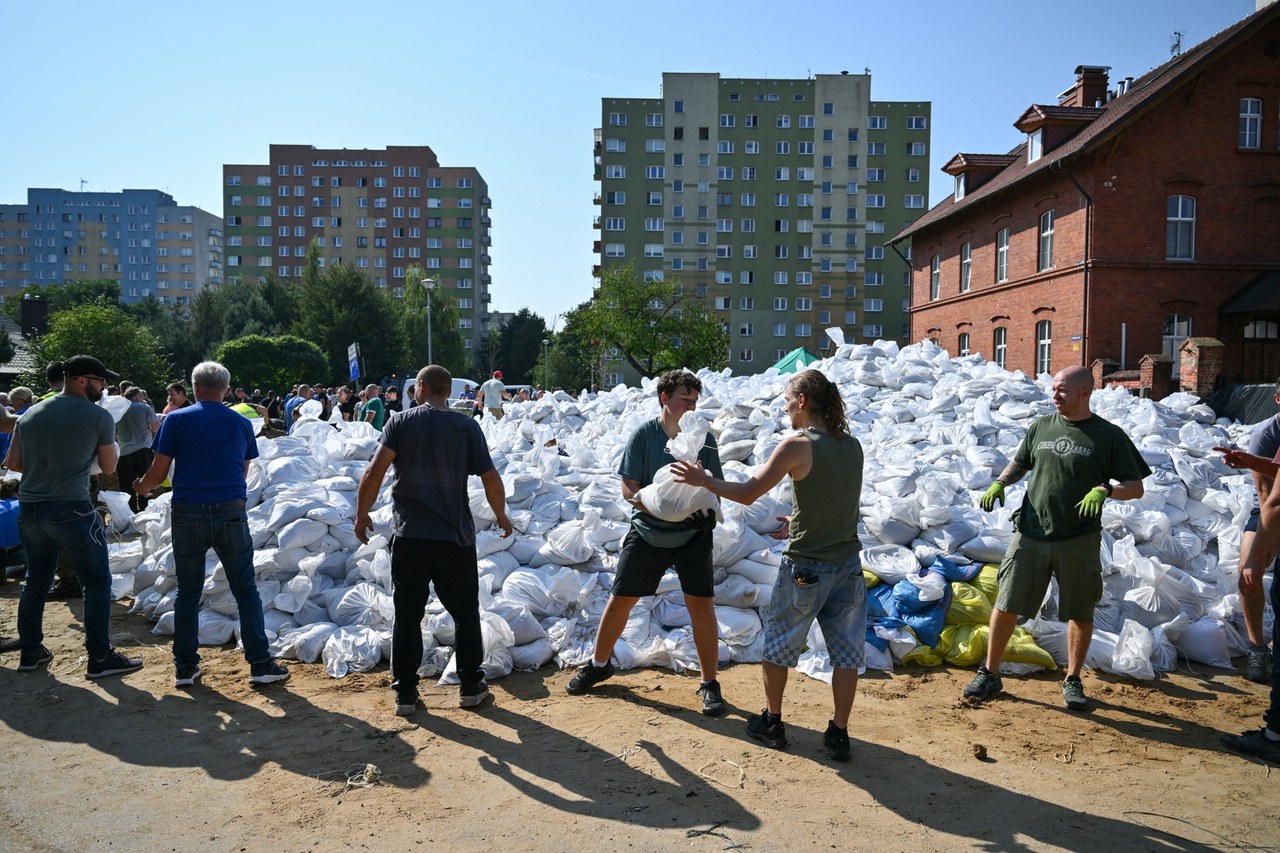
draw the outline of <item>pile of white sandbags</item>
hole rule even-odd
[[[481,422],[502,479],[515,536],[500,538],[478,479],[472,481],[469,500],[477,525],[486,673],[492,678],[555,661],[569,667],[588,660],[631,511],[621,497],[617,466],[632,431],[659,411],[652,379],[641,388],[620,387],[581,402],[561,392],[507,407],[507,418]],[[866,568],[891,585],[907,579],[928,587],[928,569],[940,557],[957,564],[999,562],[1026,482],[1008,489],[1008,505],[990,514],[977,509],[977,499],[1012,456],[1032,419],[1052,411],[1046,385],[973,357],[952,359],[936,345],[844,345],[817,367],[840,385],[852,428],[866,450],[860,525]],[[1141,501],[1107,502],[1103,512],[1106,595],[1098,610],[1090,665],[1142,678],[1176,666],[1180,658],[1222,667],[1242,649],[1236,588],[1240,527],[1253,495],[1250,481],[1225,467],[1210,447],[1247,440],[1248,428],[1215,423],[1212,413],[1187,394],[1156,403],[1108,389],[1094,394],[1094,410],[1128,430],[1154,471]],[[306,661],[322,660],[332,676],[369,669],[388,656],[393,615],[387,539],[390,523],[389,475],[371,513],[379,536],[363,547],[353,535],[355,489],[378,439],[367,423],[323,423],[309,416],[286,438],[259,440],[260,458],[250,465],[248,506],[256,577],[275,654]],[[769,603],[784,544],[766,536],[790,510],[791,490],[786,480],[752,507],[726,503],[713,550],[721,661],[760,661],[762,638],[760,613]],[[733,376],[703,370],[698,410],[718,440],[727,477],[740,479],[768,457],[789,427],[780,398],[790,375]],[[175,583],[167,496],[132,519],[142,539],[112,547],[113,587],[164,634],[171,633]],[[687,608],[673,572],[636,607],[614,652],[621,666],[697,667]],[[212,645],[227,642],[238,630],[235,603],[214,553],[207,558],[199,639]],[[433,596],[422,626],[426,672],[451,677],[452,620]],[[868,626],[871,665],[889,669],[917,646],[916,635],[896,621]],[[1056,620],[1056,593],[1051,589],[1039,618],[1026,626],[1059,662],[1065,661],[1065,626]],[[802,670],[830,678],[824,643],[816,627]]]

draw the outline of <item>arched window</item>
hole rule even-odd
[[[931,260],[930,285],[930,300],[937,300],[940,295],[940,255],[934,254]]]
[[[1051,365],[1052,325],[1050,320],[1044,320],[1037,323],[1035,328],[1036,338],[1036,362],[1035,371],[1037,375],[1050,372]]]
[[[1006,367],[1007,347],[1007,329],[1004,327],[998,327],[994,329],[993,338],[993,354],[994,362],[1003,368]]]
[[[1038,271],[1050,270],[1053,266],[1054,210],[1048,210],[1040,217],[1039,244]]]
[[[1194,260],[1194,254],[1196,211],[1196,199],[1190,196],[1175,195],[1168,197],[1166,237],[1166,258],[1172,260]]]
[[[958,335],[958,356],[966,356],[970,354],[970,335],[967,331]]]
[[[962,245],[960,253],[960,269],[959,292],[964,293],[969,292],[971,285],[971,244],[967,242]]]
[[[996,264],[995,277],[997,282],[1002,282],[1008,279],[1009,232],[1007,227],[997,232],[996,239]]]

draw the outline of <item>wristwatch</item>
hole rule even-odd
[[[1108,480],[1108,482],[1101,483],[1099,487],[1105,489],[1109,498],[1113,495],[1114,487]]]

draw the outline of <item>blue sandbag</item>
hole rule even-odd
[[[868,617],[882,617],[896,615],[893,593],[894,587],[887,584],[879,584],[867,590],[867,601]]]
[[[939,572],[951,582],[969,582],[981,572],[982,563],[957,563],[939,555],[928,569]]]

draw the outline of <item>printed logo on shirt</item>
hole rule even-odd
[[[1093,452],[1093,448],[1076,444],[1073,440],[1067,437],[1061,437],[1051,441],[1047,440],[1039,442],[1036,447],[1036,451],[1049,451],[1060,457],[1075,455],[1091,457]]]

